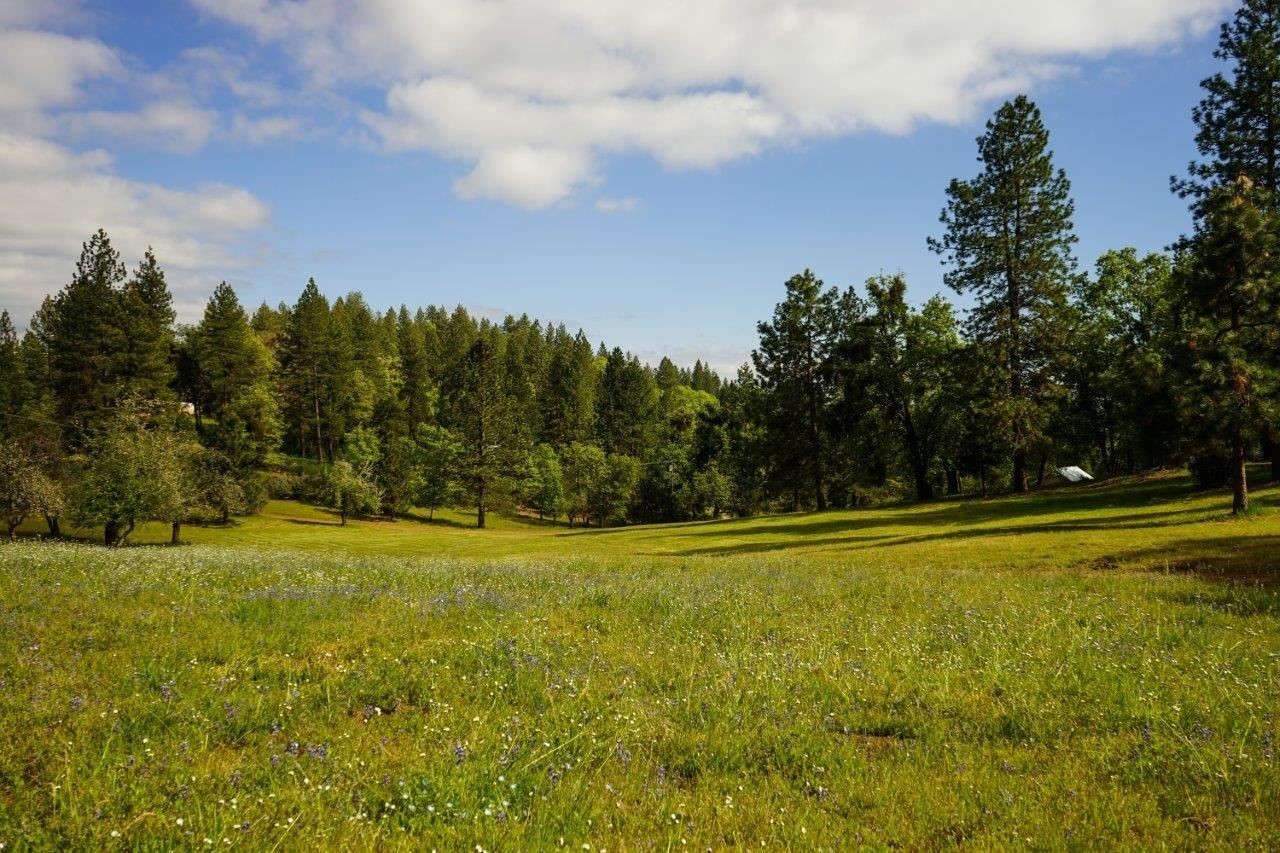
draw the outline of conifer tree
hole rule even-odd
[[[1023,95],[1001,106],[977,142],[982,172],[970,181],[953,180],[947,190],[948,204],[941,214],[944,235],[928,243],[949,268],[944,281],[958,293],[972,295],[977,302],[969,318],[969,332],[1002,368],[1004,378],[997,422],[1003,426],[1011,449],[1013,490],[1024,493],[1028,488],[1028,453],[1043,440],[1054,390],[1054,368],[1063,351],[1064,323],[1068,290],[1075,274],[1073,218],[1074,207],[1066,174],[1053,166],[1048,134],[1038,108]]]
[[[1185,244],[1178,277],[1192,314],[1189,341],[1194,360],[1189,410],[1202,447],[1222,440],[1229,452],[1234,514],[1248,510],[1247,454],[1258,425],[1276,421],[1276,399],[1280,384],[1274,353],[1280,342],[1280,291],[1274,273],[1280,253],[1280,220],[1267,192],[1242,175],[1235,185],[1212,190],[1202,200],[1196,234]]]
[[[330,423],[330,366],[327,361],[331,326],[329,302],[319,291],[314,279],[310,279],[289,315],[280,346],[280,367],[290,434],[297,452],[304,456],[313,450],[317,459],[323,462],[325,450],[334,439],[325,432]]]
[[[1214,57],[1228,65],[1227,71],[1216,73],[1200,83],[1206,95],[1192,112],[1197,128],[1195,141],[1200,158],[1189,165],[1187,178],[1172,181],[1176,193],[1192,199],[1192,208],[1198,219],[1211,214],[1206,207],[1214,190],[1234,186],[1238,178],[1245,175],[1257,189],[1251,196],[1268,213],[1275,213],[1280,202],[1280,2],[1276,0],[1244,0],[1230,20],[1222,23]],[[1271,479],[1280,481],[1280,425],[1272,421],[1257,428],[1266,454],[1271,458]],[[1272,353],[1274,362],[1280,366],[1280,353]],[[1270,274],[1280,277],[1280,268]]]
[[[48,361],[48,384],[54,400],[54,417],[66,427],[66,440],[73,448],[82,446],[93,428],[102,423],[124,390],[120,366],[121,354],[127,351],[118,289],[128,273],[104,230],[99,230],[85,243],[72,280],[62,291],[45,301],[35,321]]]
[[[172,396],[171,386],[174,379],[174,343],[173,324],[176,317],[165,276],[152,249],[148,248],[134,275],[125,282],[120,295],[121,304],[122,335],[124,350],[121,354],[121,379],[131,392],[149,400],[161,400]]]
[[[656,426],[658,395],[655,379],[635,358],[625,355],[620,348],[615,348],[607,354],[596,395],[596,431],[600,446],[609,454],[620,454],[638,458],[644,455],[651,446]]]
[[[270,354],[254,330],[232,287],[223,281],[215,290],[205,309],[201,323],[188,333],[188,343],[194,359],[201,388],[201,409],[212,421],[208,438],[215,447],[240,467],[246,468],[262,464],[268,453],[276,448],[280,437],[279,415],[271,383],[273,366]]]
[[[432,416],[434,407],[425,338],[421,326],[414,321],[407,308],[402,305],[398,313],[396,323],[401,374],[400,394],[408,435],[415,435],[420,425],[427,423]]]
[[[1230,185],[1243,173],[1265,194],[1261,203],[1273,208],[1280,189],[1280,3],[1275,0],[1244,0],[1230,21],[1222,23],[1214,57],[1230,66],[1227,72],[1216,73],[1200,83],[1206,95],[1192,112],[1198,129],[1195,141],[1201,160],[1190,163],[1186,179],[1172,179],[1175,191],[1194,200],[1204,200],[1214,188]]]
[[[918,312],[906,305],[906,281],[901,275],[872,278],[867,284],[871,312],[868,318],[867,362],[863,377],[875,407],[887,416],[899,438],[914,483],[918,501],[932,500],[934,492],[930,474],[953,414],[950,395],[952,356],[960,342],[952,306],[936,296]]]
[[[452,423],[463,450],[459,466],[461,471],[460,483],[477,511],[477,527],[485,528],[488,514],[494,508],[507,506],[513,496],[516,469],[521,459],[521,452],[511,420],[512,408],[505,390],[503,341],[497,330],[490,327],[482,331],[471,345],[461,366],[458,391],[452,415]]]
[[[19,341],[8,311],[0,311],[0,441],[15,434],[20,429],[17,421],[27,396],[25,371]]]
[[[827,509],[826,472],[827,433],[825,421],[833,387],[833,356],[837,333],[837,294],[807,269],[786,282],[786,298],[776,306],[772,321],[758,323],[760,346],[752,354],[754,365],[769,401],[768,427],[772,437],[773,454],[780,468],[808,480],[817,510]],[[788,484],[799,491],[801,482],[793,481]]]

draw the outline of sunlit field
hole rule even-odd
[[[1192,495],[1185,479],[1172,475],[1023,497],[656,527],[580,531],[523,518],[475,532],[457,512],[436,520],[338,522],[328,512],[285,502],[226,528],[183,528],[190,545],[166,548],[167,528],[141,529],[138,548],[24,541],[0,551],[0,840],[5,849],[86,847],[297,849],[321,847],[656,849],[743,847],[955,846],[1273,848],[1280,844],[1280,763],[1276,756],[1280,686],[1280,491],[1258,491],[1253,514],[1230,520],[1223,494]]]

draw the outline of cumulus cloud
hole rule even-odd
[[[31,115],[50,107],[64,106],[75,101],[81,84],[88,79],[121,73],[123,68],[115,52],[96,40],[68,36],[57,33],[22,29],[0,29],[0,115]]]
[[[244,189],[219,185],[175,189],[118,175],[109,154],[99,149],[78,152],[60,138],[133,139],[182,150],[198,148],[211,135],[215,113],[179,100],[157,100],[134,110],[86,110],[84,87],[104,79],[120,86],[136,77],[116,51],[94,39],[35,29],[54,20],[51,9],[75,17],[78,10],[74,2],[29,3],[0,0],[0,200],[0,305],[9,310],[18,324],[24,323],[45,296],[69,280],[80,243],[99,227],[105,227],[126,259],[135,262],[150,244],[170,272],[175,301],[186,317],[192,317],[217,276],[238,269],[248,260],[248,236],[268,223],[268,207]]]
[[[780,145],[863,131],[904,133],[922,122],[956,122],[997,99],[1057,74],[1081,58],[1168,44],[1221,15],[1231,0],[790,0],[645,0],[349,0],[193,0],[205,13],[246,28],[264,43],[285,48],[315,85],[379,86],[386,96],[382,108],[365,113],[364,122],[387,150],[431,150],[470,163],[474,170],[454,186],[463,197],[499,198],[526,207],[549,206],[598,181],[608,154],[639,151],[672,168],[711,168]]]
[[[225,275],[252,260],[245,252],[245,236],[265,226],[270,218],[267,206],[244,189],[214,184],[183,191],[125,178],[113,173],[110,156],[100,150],[80,154],[49,140],[0,131],[0,213],[0,302],[20,323],[30,316],[46,293],[56,290],[70,278],[79,244],[100,226],[106,228],[115,245],[132,265],[150,244],[169,273],[175,301],[190,318],[219,275]]]

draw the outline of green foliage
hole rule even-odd
[[[640,475],[640,464],[638,460],[622,454],[612,454],[607,457],[602,478],[592,501],[595,514],[602,527],[615,520],[625,522]]]
[[[415,435],[415,443],[418,449],[420,478],[417,493],[419,504],[428,508],[430,518],[434,518],[435,509],[452,505],[458,497],[458,482],[461,475],[460,465],[463,458],[464,448],[450,431],[441,427],[425,424],[419,427]]]
[[[595,496],[601,491],[601,486],[608,474],[608,466],[605,453],[599,447],[574,442],[563,450],[561,459],[565,496],[565,509],[571,527],[576,517],[586,524],[597,506]]]
[[[653,429],[659,398],[657,384],[653,377],[634,356],[627,357],[620,348],[614,348],[606,357],[595,399],[596,411],[596,433],[600,447],[608,454],[618,454],[642,457],[651,446],[654,438]]]
[[[164,278],[153,254],[149,252],[135,277],[126,283],[126,270],[105,232],[100,230],[85,243],[72,281],[55,296],[46,299],[33,323],[44,354],[47,386],[52,396],[54,418],[65,427],[65,438],[70,448],[81,448],[102,423],[110,418],[118,401],[131,397],[158,399],[169,398],[168,383],[173,373],[167,361],[172,335],[172,308]]]
[[[62,498],[57,483],[42,470],[38,459],[33,456],[18,442],[10,440],[0,442],[0,511],[3,515],[7,534],[10,539],[14,538],[16,528],[29,516],[36,515],[58,516],[62,509]]]
[[[529,493],[528,504],[537,509],[540,517],[548,517],[555,521],[565,511],[567,504],[564,477],[559,456],[551,446],[542,443],[535,450],[531,459],[531,475],[528,489]]]
[[[326,480],[328,505],[339,512],[341,524],[345,525],[349,516],[374,513],[378,510],[381,502],[381,494],[369,470],[345,459],[341,459],[329,465]]]
[[[139,522],[152,520],[169,522],[179,520],[189,514],[191,492],[188,480],[191,443],[165,424],[164,413],[146,405],[132,402],[119,407],[88,444],[69,503],[69,516],[79,527],[101,527],[106,546],[118,546],[124,542]]]
[[[252,327],[232,288],[224,282],[216,288],[199,325],[187,332],[185,344],[193,361],[190,394],[198,415],[213,421],[204,431],[207,441],[241,467],[261,467],[269,453],[278,447],[281,436],[279,412],[272,384],[274,365],[270,353]]]
[[[933,473],[938,457],[952,437],[959,404],[957,388],[961,378],[954,359],[961,343],[953,308],[944,300],[936,296],[917,312],[906,303],[906,283],[903,275],[875,277],[867,282],[869,310],[865,323],[865,338],[854,347],[845,382],[858,386],[871,409],[886,416],[888,427],[896,434],[912,476],[917,500],[928,500],[934,497]]]
[[[1227,73],[1218,72],[1201,83],[1206,95],[1192,112],[1197,128],[1195,142],[1202,160],[1190,163],[1188,179],[1173,182],[1176,192],[1202,201],[1216,188],[1230,185],[1242,174],[1273,196],[1280,191],[1280,103],[1275,96],[1280,80],[1280,9],[1273,0],[1244,0],[1231,20],[1222,24],[1214,57],[1230,65]]]
[[[464,451],[458,461],[458,483],[469,501],[477,507],[477,527],[485,528],[487,512],[495,508],[508,508],[514,504],[520,465],[524,459],[521,432],[514,427],[515,414],[512,398],[508,395],[503,366],[503,338],[493,330],[484,330],[470,346],[460,367],[459,384],[450,423]]]

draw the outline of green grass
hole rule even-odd
[[[659,527],[579,531],[529,520],[504,520],[487,532],[465,529],[466,515],[450,513],[439,523],[354,521],[341,528],[327,512],[285,503],[228,528],[183,528],[193,546],[108,550],[86,545],[25,542],[0,551],[0,841],[6,848],[135,847],[542,849],[878,846],[1273,848],[1280,844],[1280,566],[1280,491],[1256,493],[1257,513],[1231,521],[1221,495],[1191,496],[1183,479],[1170,476],[1026,497]],[[141,542],[167,539],[160,527],[140,530]]]

